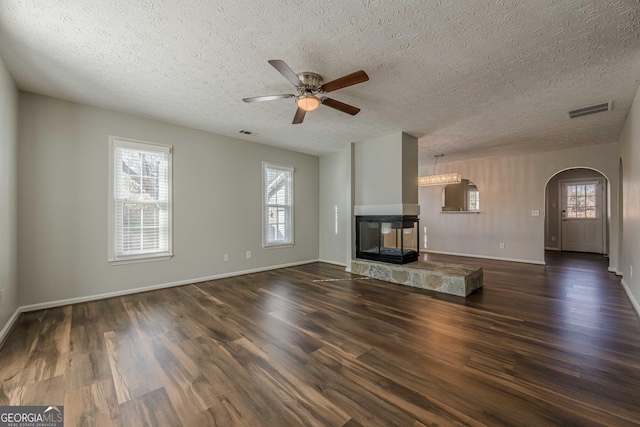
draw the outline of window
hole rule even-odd
[[[172,250],[171,155],[171,146],[155,144],[121,138],[109,137],[109,260],[113,263],[122,263],[169,259],[172,255]]]
[[[274,247],[291,246],[294,244],[293,221],[294,217],[293,208],[293,167],[287,166],[270,164],[263,162],[263,198],[264,202],[263,209],[263,247]]]
[[[470,185],[467,190],[467,210],[470,211],[479,211],[479,192],[476,186],[472,186]]]
[[[597,183],[584,183],[586,184],[566,185],[566,218],[583,218],[592,219],[596,218],[596,189]]]

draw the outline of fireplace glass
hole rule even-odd
[[[360,258],[397,264],[404,264],[418,260],[418,247],[419,237],[418,218],[414,216],[356,216],[356,257]]]

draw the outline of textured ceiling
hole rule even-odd
[[[0,5],[0,52],[20,89],[314,154],[338,151],[346,144],[400,131],[420,136],[420,165],[433,164],[433,154],[446,153],[445,161],[519,154],[615,141],[637,90],[640,73],[640,8],[637,0],[531,0],[527,1],[393,0],[327,1],[309,0],[215,1],[207,0],[1,0]],[[330,80],[363,68],[371,81],[331,93],[331,97],[363,109],[353,117],[327,107],[308,113],[302,125],[291,125],[296,106],[292,99],[249,104],[240,101],[244,97],[293,92],[293,86],[266,62],[270,59],[283,59],[294,71],[313,71]],[[613,99],[614,111],[568,120],[567,111]],[[250,137],[237,133],[242,129],[254,132]]]

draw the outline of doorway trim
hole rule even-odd
[[[557,251],[564,252],[563,245],[564,244],[563,237],[565,224],[564,223],[563,210],[566,196],[564,192],[565,185],[573,183],[595,183],[601,187],[599,200],[596,204],[596,213],[601,221],[601,230],[602,236],[600,244],[599,252],[596,253],[608,256],[607,235],[607,210],[606,206],[607,190],[605,184],[606,177],[603,175],[599,177],[577,178],[562,179],[558,180],[558,226],[559,226],[557,239],[558,245]]]
[[[623,216],[624,206],[623,187],[624,181],[623,177],[624,171],[623,161],[622,157],[619,157],[618,166],[618,243],[617,264],[614,270],[617,276],[623,276],[624,242],[624,214]]]
[[[549,182],[559,174],[566,171],[571,170],[581,169],[593,171],[598,173],[605,179],[605,185],[604,189],[606,193],[605,202],[603,205],[604,215],[604,224],[603,249],[605,252],[603,255],[609,256],[611,252],[610,244],[611,220],[611,180],[604,172],[596,168],[588,166],[573,166],[571,167],[563,168],[550,175],[543,186],[543,190],[544,222],[542,238],[543,240],[543,248],[542,259],[544,259],[544,251],[548,250],[546,246],[546,236],[548,229],[548,223],[547,212],[549,208],[547,201],[547,195]],[[558,241],[558,250],[561,251],[561,242]],[[560,216],[561,209],[559,209],[558,215]]]

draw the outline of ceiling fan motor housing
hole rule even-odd
[[[296,75],[301,80],[305,87],[305,89],[308,88],[312,89],[316,92],[320,90],[320,86],[323,84],[323,80],[321,76],[315,73],[311,72],[302,72]]]

